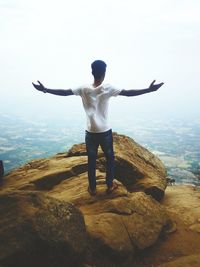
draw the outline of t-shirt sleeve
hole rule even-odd
[[[71,89],[74,95],[79,96],[83,95],[82,94],[82,92],[83,86],[78,86],[80,87],[76,87]]]
[[[122,90],[123,89],[110,85],[109,86],[109,95],[110,97],[115,96],[115,97],[119,95]]]

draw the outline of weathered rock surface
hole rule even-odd
[[[148,247],[155,243],[164,227],[170,223],[170,220],[162,206],[150,197],[141,192],[141,193],[130,194],[126,196],[94,203],[86,207],[82,207],[82,210],[85,215],[85,219],[88,231],[95,240],[96,238],[118,255],[122,254],[125,255],[135,252],[136,249],[143,249]]]
[[[167,207],[167,209],[170,213],[175,215],[178,214],[181,219],[185,225],[186,225],[190,228],[194,225],[197,230],[200,229],[196,226],[200,225],[200,188],[190,185],[180,185],[178,186],[171,186],[167,187],[167,194],[163,200],[162,199],[162,203]]]
[[[26,191],[14,191],[11,193],[0,195],[0,212],[1,216],[0,223],[0,262],[1,266],[48,266],[59,267],[67,264],[70,266],[79,266],[80,258],[84,258],[84,254],[87,246],[88,240],[83,216],[79,210],[72,204],[49,197],[42,193]]]
[[[86,229],[90,238],[94,243],[95,250],[100,252],[103,248],[108,252],[107,256],[116,254],[119,258],[133,254],[134,254],[137,249],[143,249],[148,247],[155,243],[159,237],[160,234],[170,228],[172,223],[164,208],[155,200],[151,197],[142,192],[128,193],[125,187],[118,181],[119,187],[111,196],[106,194],[105,179],[98,179],[98,192],[95,197],[91,197],[87,191],[87,177],[69,178],[61,185],[46,193],[54,199],[66,203],[72,203],[81,210],[84,216]],[[54,229],[58,228],[59,232],[61,227],[57,224]],[[22,193],[27,192],[31,194],[31,191],[22,190]],[[14,210],[16,205],[10,213],[15,215]],[[63,218],[68,215],[63,214]],[[26,232],[21,234],[26,236]],[[23,197],[20,201],[23,203]],[[21,208],[25,208],[23,204]],[[7,213],[3,216],[7,217]],[[14,232],[11,234],[15,236]]]
[[[87,191],[87,160],[85,144],[75,145],[66,153],[60,153],[50,158],[34,160],[30,162],[18,169],[11,172],[4,177],[0,195],[3,198],[13,194],[18,199],[25,199],[25,203],[29,203],[32,211],[32,205],[28,195],[45,193],[43,199],[44,203],[55,200],[58,206],[60,202],[67,206],[72,204],[82,212],[85,223],[79,225],[80,218],[74,222],[75,226],[75,230],[70,228],[73,236],[77,235],[76,227],[81,229],[82,237],[81,241],[85,239],[84,225],[89,236],[93,251],[100,256],[103,250],[105,258],[114,255],[124,259],[135,254],[138,249],[142,250],[151,246],[158,240],[160,235],[164,233],[169,232],[173,224],[163,206],[154,199],[162,200],[166,186],[166,171],[164,166],[160,160],[147,150],[134,142],[131,138],[125,136],[114,134],[114,145],[116,161],[116,181],[119,185],[118,189],[110,195],[106,195],[105,174],[105,160],[100,149],[97,164],[97,196],[91,197]],[[23,201],[19,201],[20,205],[16,205],[12,204],[11,215],[11,220],[7,222],[8,227],[12,227],[12,221],[16,216],[17,211],[24,215],[24,208]],[[56,243],[60,249],[61,244],[65,245],[79,257],[85,246],[83,246],[81,251],[75,249],[72,244],[66,245],[69,240],[60,240]],[[63,227],[65,220],[67,229],[67,214],[65,212],[63,216],[64,223],[60,226],[58,221],[55,226],[53,233],[59,235],[61,227],[63,235],[65,231]],[[38,207],[37,212],[33,214],[34,224],[38,216],[40,208]],[[49,218],[55,217],[53,210],[49,209]],[[30,229],[35,233],[32,221],[30,221]],[[43,225],[44,229],[40,228],[41,232],[46,231],[45,223]],[[44,221],[46,222],[46,213],[43,211]],[[16,232],[14,230],[13,237],[14,241]],[[51,231],[49,230],[49,238],[51,238]],[[69,258],[74,260],[73,255]],[[45,211],[42,206],[40,210]],[[11,193],[17,190],[18,193]],[[43,198],[40,194],[38,198]],[[56,233],[55,227],[59,232]],[[101,266],[96,263],[96,266]],[[48,240],[48,233],[46,236]]]
[[[115,160],[116,172],[115,170],[116,179],[120,181],[130,192],[139,191],[143,191],[148,194],[152,195],[156,200],[161,200],[164,195],[164,191],[167,185],[166,178],[166,170],[162,162],[154,155],[149,151],[135,142],[134,140],[127,136],[114,133],[113,135],[115,156]],[[86,150],[84,142],[83,144],[75,145],[68,151],[68,156],[81,156],[86,155]],[[105,160],[103,154],[99,148],[99,157],[97,163],[97,168],[101,171],[105,171]]]
[[[161,241],[157,242],[156,246],[149,248],[148,251],[140,261],[141,264],[135,265],[138,267],[147,267],[151,266],[168,267],[174,266],[175,267],[195,267],[200,266],[199,258],[193,257],[193,255],[200,255],[200,234],[196,227],[200,222],[200,187],[196,187],[191,185],[178,185],[174,186],[168,186],[165,192],[165,196],[161,203],[166,209],[176,225],[176,231],[172,234],[167,236]],[[159,265],[164,262],[166,265]],[[195,258],[194,265],[192,264]]]
[[[164,192],[167,185],[166,178],[166,170],[162,162],[154,155],[146,149],[138,144],[132,139],[126,136],[113,133],[114,142],[115,160],[116,169],[115,173],[116,179],[120,181],[125,186],[129,192],[143,191],[152,196],[157,200],[161,200],[164,195]],[[35,160],[7,175],[4,180],[3,188],[8,190],[13,188],[22,189],[45,190],[50,190],[61,183],[68,179],[82,175],[87,176],[87,158],[85,144],[74,145],[67,153],[61,153],[51,158]],[[105,175],[105,159],[103,153],[99,147],[99,154],[97,162],[97,170]]]
[[[194,267],[199,266],[198,258],[192,256],[187,258],[181,259],[185,255],[189,256],[194,254],[199,255],[200,249],[200,244],[199,233],[189,228],[199,223],[199,210],[200,189],[189,186],[171,186],[167,187],[166,194],[162,202],[162,206],[150,197],[141,192],[135,193],[128,193],[124,186],[119,183],[119,189],[112,195],[107,196],[105,193],[105,186],[101,178],[98,182],[98,194],[94,197],[90,197],[87,193],[82,191],[82,196],[83,204],[80,197],[77,204],[84,214],[87,229],[94,242],[92,243],[95,254],[94,262],[89,262],[86,266],[94,266],[98,267],[105,266],[121,266],[125,267],[132,266],[140,267],[159,266],[161,263],[172,264],[177,267],[180,260],[182,267],[186,267],[190,266]],[[8,193],[1,193],[0,200],[0,212],[1,216],[0,227],[0,266],[6,267],[13,266],[56,266],[78,266],[84,263],[84,257],[81,258],[81,253],[87,245],[87,237],[82,239],[84,246],[77,252],[81,261],[69,263],[69,247],[65,247],[66,243],[63,243],[62,238],[66,230],[60,220],[60,217],[56,217],[54,213],[58,214],[63,217],[62,221],[68,221],[68,203],[46,196],[50,193],[44,194],[41,192],[33,192],[21,190]],[[157,238],[156,234],[162,226],[162,220],[167,219],[166,214],[166,209],[175,222],[177,228],[170,227],[162,232],[162,238]],[[39,231],[35,220],[36,215],[44,212],[45,208],[44,220],[39,225]],[[154,238],[158,239],[156,243],[138,254],[138,248],[149,246],[148,242],[152,242]],[[80,231],[76,233],[75,238],[79,243]],[[107,254],[114,255],[110,261],[106,260]],[[69,197],[66,191],[60,199]],[[166,235],[171,229],[175,232],[171,235]],[[77,254],[74,249],[71,254],[73,260],[73,253]],[[191,259],[195,261],[194,265],[191,265]],[[127,263],[131,254],[133,258]],[[70,228],[70,234],[75,232]],[[49,235],[43,233],[54,233]],[[62,210],[66,208],[66,213]],[[170,226],[170,221],[166,226]],[[41,234],[37,233],[41,230]],[[77,219],[74,226],[76,226]]]

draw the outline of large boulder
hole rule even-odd
[[[30,266],[50,266],[54,267],[69,266],[82,266],[82,262],[87,246],[88,239],[85,226],[84,219],[81,213],[73,204],[57,200],[48,196],[43,193],[26,191],[14,191],[11,193],[0,195],[0,212],[1,216],[0,225],[0,265],[3,266],[23,267]]]
[[[166,178],[166,170],[162,162],[154,155],[149,151],[135,142],[134,140],[126,136],[114,133],[113,136],[114,140],[115,162],[115,178],[121,182],[127,189],[130,192],[142,191],[158,200],[162,199],[167,185]],[[8,190],[14,188],[23,189],[46,190],[50,190],[67,179],[77,176],[84,173],[87,175],[87,156],[85,143],[75,145],[66,153],[61,153],[47,159],[37,159],[30,162],[18,169],[11,172],[4,177],[3,188]],[[97,170],[105,174],[105,158],[100,148],[99,149],[97,164]]]
[[[117,190],[110,195],[106,194],[105,173],[105,159],[103,153],[99,147],[97,163],[97,196],[91,197],[87,190],[88,183],[87,174],[87,156],[85,144],[74,145],[67,153],[60,153],[52,157],[44,159],[36,159],[13,171],[4,176],[3,183],[1,186],[2,192],[8,200],[12,194],[12,200],[16,199],[16,204],[12,204],[12,209],[7,206],[11,213],[10,217],[15,220],[20,204],[23,208],[27,206],[25,216],[27,218],[28,210],[32,211],[30,223],[31,232],[37,233],[36,245],[42,234],[38,234],[36,225],[39,223],[36,219],[41,212],[45,214],[49,210],[49,217],[54,219],[50,220],[50,230],[47,232],[54,232],[56,241],[56,234],[60,235],[60,230],[63,235],[65,231],[71,230],[63,228],[50,212],[49,206],[45,203],[55,201],[54,205],[72,205],[76,212],[76,208],[80,209],[79,216],[73,222],[75,229],[80,228],[81,233],[80,244],[81,248],[80,250],[74,245],[79,237],[79,233],[72,228],[72,233],[78,233],[74,240],[68,239],[63,241],[64,248],[57,253],[55,244],[61,244],[53,241],[53,248],[55,247],[56,256],[52,251],[52,257],[60,256],[62,263],[67,259],[63,255],[63,250],[71,262],[75,259],[81,259],[84,246],[86,230],[93,248],[95,256],[99,254],[101,259],[101,252],[104,251],[105,258],[115,254],[115,258],[121,258],[126,259],[128,255],[135,255],[136,251],[145,249],[152,246],[159,238],[161,234],[167,233],[176,228],[165,210],[157,200],[161,200],[164,195],[166,184],[166,171],[164,166],[161,161],[146,149],[142,147],[127,136],[114,134],[114,146],[115,154],[116,174],[115,178],[119,186]],[[32,210],[35,204],[32,203],[33,195],[43,200],[44,205],[38,206]],[[26,239],[20,239],[20,235],[17,235],[21,247],[29,247]],[[39,229],[42,233],[47,230],[44,222]],[[47,246],[49,252],[49,241],[45,241],[45,246]],[[0,232],[0,240],[2,235],[5,240],[4,233]],[[11,193],[18,189],[18,193]],[[81,214],[84,216],[85,224],[84,223]],[[41,193],[45,193],[44,198]],[[51,228],[54,224],[56,228]],[[29,229],[27,225],[24,229]],[[40,248],[39,244],[35,248]]]
[[[114,146],[116,157],[116,178],[120,180],[127,188],[130,192],[139,191],[143,191],[148,194],[149,194],[157,200],[161,200],[163,198],[166,187],[167,186],[166,179],[167,172],[165,167],[159,158],[143,147],[135,142],[134,140],[129,137],[122,135],[114,134]]]
[[[60,184],[54,187],[48,194],[51,196],[60,200],[64,200],[72,203],[80,209],[84,215],[87,230],[92,240],[96,240],[98,245],[97,250],[102,250],[104,247],[106,251],[119,257],[123,257],[135,253],[138,249],[142,250],[154,244],[158,239],[161,233],[168,233],[174,226],[172,221],[163,207],[153,198],[143,192],[128,192],[126,187],[119,181],[115,181],[118,185],[118,189],[110,195],[106,195],[106,187],[104,173],[97,171],[97,195],[93,197],[90,196],[87,191],[87,175],[83,173],[76,177],[71,178],[64,181]]]
[[[143,191],[147,194],[152,195],[156,200],[160,200],[163,198],[165,189],[167,185],[166,178],[167,173],[165,167],[159,158],[127,136],[113,133],[114,148],[115,154],[115,175],[116,179],[122,182],[130,192]],[[74,145],[68,152],[67,156],[70,157],[78,156],[82,156],[86,155],[86,148],[84,143],[76,145]],[[105,158],[100,148],[99,149],[97,164],[97,169],[105,172]]]
[[[101,244],[109,249],[114,254],[118,256],[125,256],[133,254],[139,249],[142,250],[154,244],[157,240],[160,234],[170,228],[171,222],[169,217],[162,206],[156,201],[142,192],[136,193],[121,197],[117,197],[109,200],[99,201],[81,208],[85,215],[85,220],[88,231],[94,240],[98,240]]]
[[[102,251],[103,248],[108,253],[104,256],[109,258],[111,254],[121,258],[135,253],[138,249],[142,250],[154,244],[158,239],[161,233],[167,232],[171,228],[172,222],[165,210],[156,200],[142,192],[129,193],[125,187],[118,181],[117,182],[119,187],[113,194],[109,195],[106,194],[106,190],[105,179],[98,173],[97,185],[98,189],[97,195],[93,197],[90,196],[87,191],[87,177],[83,174],[78,177],[69,178],[49,191],[47,194],[51,197],[50,200],[61,201],[61,203],[73,203],[81,211],[84,216],[85,224],[90,240],[94,240],[94,247],[95,251]],[[13,210],[10,211],[14,218],[15,214],[14,210],[21,204],[23,208],[25,204],[22,204],[24,196],[20,198],[20,203],[14,199],[17,206],[13,206]],[[52,224],[55,228],[52,231],[56,233],[56,229],[61,231],[60,225],[52,220]],[[75,228],[80,228],[79,224],[80,218],[73,221]],[[41,225],[40,231],[46,231],[46,226],[45,223]],[[37,194],[25,191],[25,202],[26,204],[27,194]],[[32,203],[32,198],[28,196],[28,203]],[[75,240],[79,241],[79,232]],[[28,205],[26,211],[31,210]],[[43,208],[41,205],[40,209],[42,213]],[[83,231],[85,227],[82,225]],[[33,216],[38,216],[38,212],[37,214]],[[46,218],[42,220],[45,222]],[[69,227],[67,230],[71,231]],[[21,194],[23,195],[23,190]]]

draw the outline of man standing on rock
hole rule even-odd
[[[43,92],[63,96],[76,95],[81,97],[86,114],[87,120],[87,128],[85,132],[85,139],[88,158],[88,180],[89,184],[88,191],[91,195],[96,195],[96,158],[99,145],[100,145],[106,158],[106,176],[107,194],[112,192],[119,186],[113,181],[114,177],[114,160],[113,141],[112,130],[108,124],[108,106],[110,97],[115,96],[135,96],[156,91],[165,83],[155,84],[155,80],[150,84],[149,88],[138,90],[128,90],[117,88],[109,84],[105,84],[103,83],[106,71],[106,63],[101,60],[96,60],[91,65],[94,80],[92,84],[86,84],[77,88],[71,89],[47,89],[38,80],[38,84],[32,84],[36,89]]]

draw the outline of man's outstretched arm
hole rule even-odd
[[[149,88],[138,90],[131,89],[129,90],[125,90],[125,89],[121,91],[119,95],[126,96],[135,96],[148,93],[156,91],[165,83],[153,84],[155,83],[155,79],[150,85]]]
[[[45,93],[48,93],[61,96],[65,96],[74,95],[71,89],[51,89],[45,88],[43,84],[38,81],[38,84],[36,84],[32,83],[35,88],[39,91],[41,91]]]

